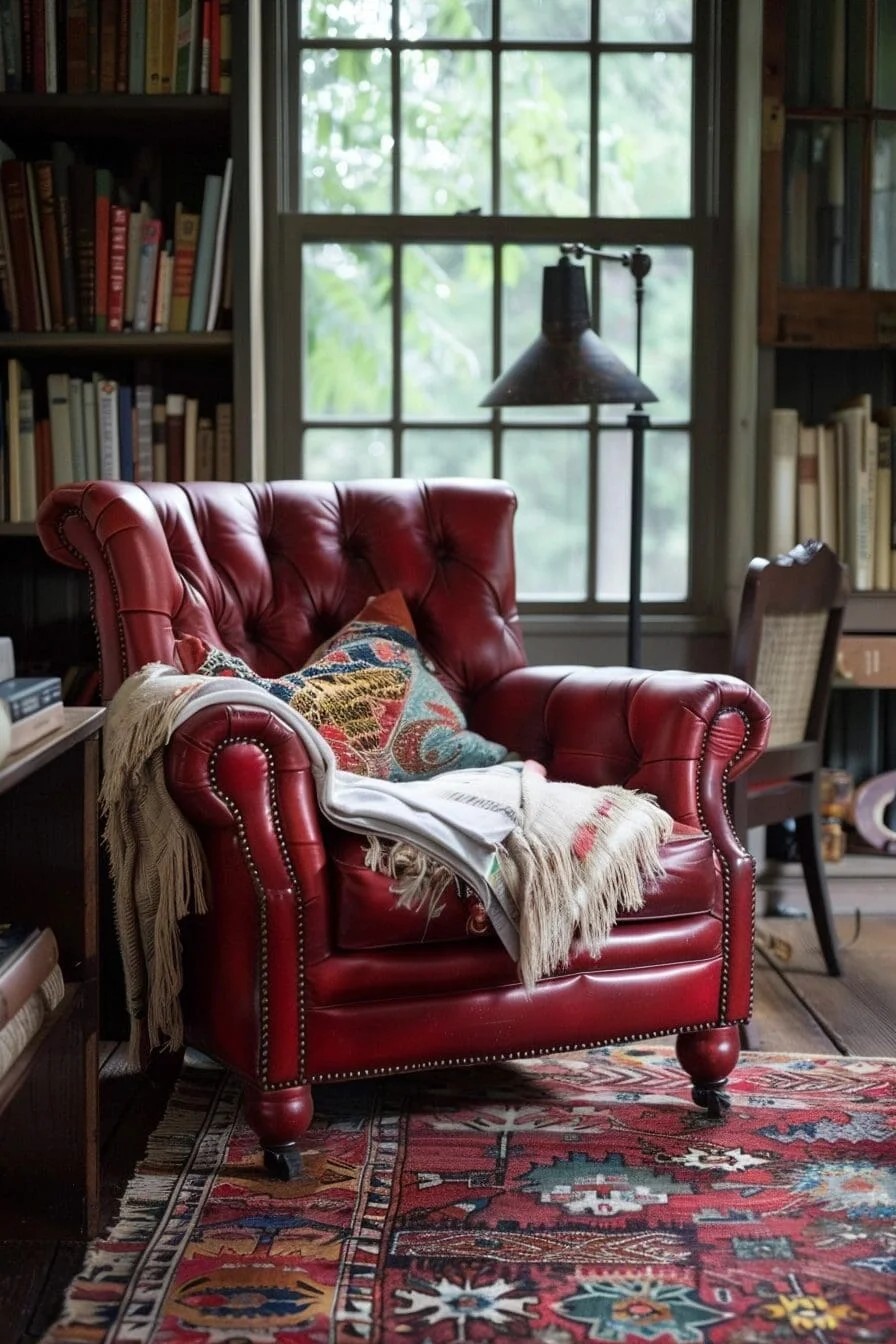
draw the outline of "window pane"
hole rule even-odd
[[[587,40],[590,35],[590,0],[502,0],[501,17],[502,37],[515,40],[568,41]]]
[[[368,38],[388,38],[391,34],[391,0],[339,0],[338,4],[332,0],[301,0],[301,31],[303,36],[313,38],[329,37]]]
[[[470,40],[489,37],[491,33],[491,0],[463,0],[463,4],[455,0],[400,0],[400,32],[403,39],[415,41],[424,38],[460,38]]]
[[[693,307],[693,253],[688,247],[647,247],[653,265],[644,282],[642,337],[642,379],[657,396],[658,402],[646,406],[652,418],[667,421],[688,421],[691,415],[692,335]],[[598,274],[600,283],[600,335],[616,354],[631,368],[636,368],[634,282],[628,268],[601,262]],[[624,419],[626,407],[606,407],[603,419]]]
[[[518,495],[519,507],[515,523],[515,541],[518,593],[521,598],[581,600],[586,593],[588,433],[576,430],[513,429],[505,431],[502,442],[502,476],[512,484]]]
[[[541,331],[543,268],[556,265],[561,255],[557,246],[522,246],[514,244],[502,248],[502,335],[501,372],[509,368],[537,337]],[[551,419],[555,421],[587,423],[588,407],[554,405],[546,407],[512,407],[501,410],[502,419],[508,422]]]
[[[445,476],[458,476],[487,478],[492,475],[492,457],[491,436],[488,431],[439,429],[409,430],[404,433],[402,441],[403,475],[412,477],[427,478]]]
[[[317,244],[303,247],[303,325],[304,413],[310,417],[390,416],[392,406],[391,311],[391,249],[381,244]]]
[[[599,61],[599,213],[609,217],[686,217],[691,211],[691,55],[659,53],[603,54]]]
[[[303,474],[305,478],[316,480],[348,480],[392,477],[392,434],[387,430],[370,427],[358,428],[337,428],[331,429],[309,429],[304,434]]]
[[[401,53],[402,122],[402,167],[401,184],[402,210],[412,214],[443,214],[478,208],[486,213],[491,211],[491,136],[490,57],[486,52],[431,50],[407,50]]]
[[[505,52],[501,60],[501,87],[502,109],[501,144],[502,167],[501,208],[503,214],[580,216],[588,214],[589,168],[589,57],[577,52]]]
[[[600,37],[601,41],[659,43],[690,42],[692,38],[692,0],[632,0],[602,0],[600,7]]]
[[[360,211],[381,213],[391,211],[392,139],[391,128],[390,55],[386,50],[325,50],[306,50],[301,56],[302,209],[309,212],[339,213]]]
[[[642,598],[659,601],[684,600],[688,591],[690,436],[682,431],[649,431],[645,445],[644,520],[642,546]],[[597,595],[599,600],[628,600],[630,520],[631,440],[628,430],[611,430],[600,433],[598,468]]]
[[[404,414],[409,418],[438,419],[485,419],[490,413],[477,405],[490,383],[492,360],[491,301],[493,278],[491,249],[480,245],[434,245],[405,247],[402,264],[404,303],[402,326],[402,401]]]

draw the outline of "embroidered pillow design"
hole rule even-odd
[[[372,598],[355,618],[316,650],[307,664],[299,671],[268,679],[255,674],[242,659],[191,638],[178,642],[178,653],[183,669],[208,675],[242,677],[264,687],[304,716],[330,745],[340,768],[362,775],[399,781],[429,778],[448,770],[492,765],[508,758],[507,749],[467,729],[463,713],[433,674],[435,668],[417,642],[412,619],[398,590]]]

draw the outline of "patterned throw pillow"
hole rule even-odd
[[[359,774],[398,781],[429,778],[448,770],[492,765],[508,758],[507,749],[467,729],[462,712],[434,675],[434,667],[417,642],[413,622],[401,593],[396,590],[370,599],[358,616],[318,648],[303,669],[274,678],[260,677],[243,660],[192,637],[178,641],[178,658],[184,671],[220,676],[243,677],[265,688],[303,715],[330,745],[340,768]]]

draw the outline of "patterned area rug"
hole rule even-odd
[[[255,1141],[240,1115],[238,1086],[215,1069],[188,1068],[108,1236],[94,1244],[48,1342],[87,1344],[291,1344],[344,1341],[450,1344],[527,1339],[553,1344],[596,1341],[626,1344],[743,1344],[797,1339],[818,1344],[892,1344],[896,1337],[896,1061],[745,1054],[732,1080],[733,1110],[720,1126],[691,1104],[688,1082],[668,1048],[649,1045],[319,1090],[305,1174],[290,1186],[272,1181],[261,1170]]]

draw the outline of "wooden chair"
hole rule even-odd
[[[844,610],[849,592],[848,570],[825,543],[810,540],[773,559],[753,558],[747,571],[734,643],[733,672],[755,687],[772,708],[770,737],[765,754],[731,786],[732,815],[736,832],[745,844],[748,829],[794,819],[800,860],[823,956],[830,975],[840,975],[841,969],[820,840],[819,798],[825,724]]]

